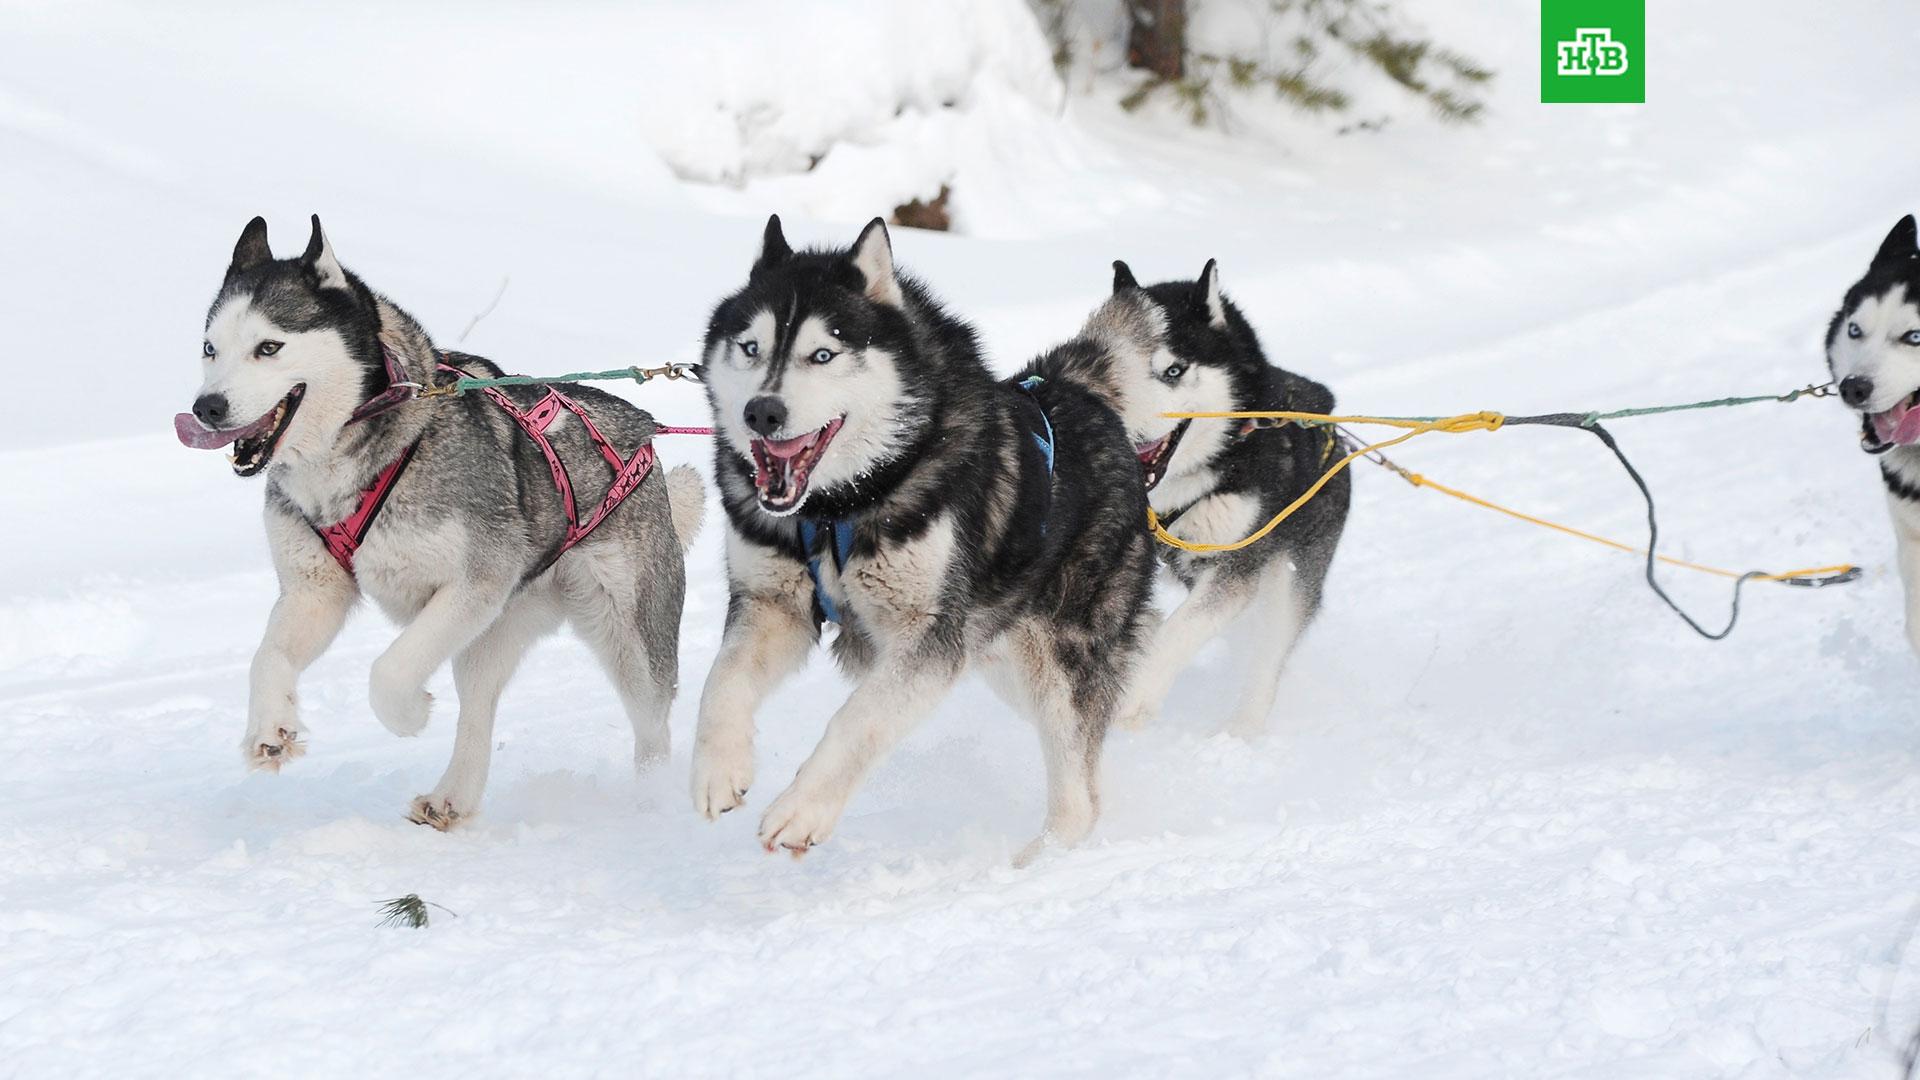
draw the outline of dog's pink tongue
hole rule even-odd
[[[1886,440],[1897,445],[1912,445],[1920,441],[1920,409],[1909,408],[1902,416],[1891,437]]]
[[[1873,416],[1872,421],[1876,435],[1882,443],[1893,445],[1912,445],[1920,441],[1920,409],[1903,404]]]
[[[175,416],[175,435],[184,446],[197,449],[216,449],[230,444],[245,432],[241,428],[222,431],[211,431],[202,426],[191,413],[183,412]]]
[[[765,440],[763,444],[771,455],[781,459],[790,459],[813,445],[817,437],[817,432],[785,440]]]

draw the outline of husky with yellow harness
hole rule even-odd
[[[1334,397],[1323,385],[1269,364],[1252,327],[1221,290],[1218,267],[1209,260],[1198,279],[1141,287],[1125,263],[1116,262],[1112,296],[1089,319],[1086,335],[1109,344],[1104,385],[1131,433],[1152,508],[1168,534],[1197,545],[1236,545],[1301,497],[1336,458],[1337,437],[1332,428],[1235,419],[1169,419],[1165,412],[1291,411],[1329,413]],[[1122,707],[1121,723],[1138,728],[1155,716],[1177,677],[1205,643],[1234,628],[1247,675],[1228,729],[1246,736],[1265,732],[1285,662],[1321,603],[1324,582],[1347,517],[1351,481],[1344,470],[1264,538],[1233,550],[1195,551],[1162,545],[1161,560],[1190,591],[1158,629]]]

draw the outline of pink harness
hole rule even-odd
[[[650,442],[642,444],[630,458],[623,459],[580,404],[553,387],[533,406],[523,410],[500,390],[490,387],[481,390],[507,413],[544,454],[569,523],[563,540],[529,577],[542,573],[563,554],[591,534],[649,475],[658,459]],[[546,433],[563,408],[577,417],[615,476],[605,496],[584,521],[580,519],[569,474]],[[338,523],[314,529],[336,561],[351,575],[354,557],[388,497],[419,448],[417,439],[379,473],[372,484],[361,492],[356,508]],[[358,422],[410,400],[418,385],[408,383],[391,352],[383,349],[391,386],[352,414],[348,423]],[[657,427],[661,433],[710,433],[710,429]],[[465,371],[442,361],[437,369],[470,378]]]

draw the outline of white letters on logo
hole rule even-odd
[[[1574,41],[1557,41],[1558,59],[1558,74],[1565,76],[1581,76],[1592,75],[1615,76],[1624,74],[1628,69],[1627,45],[1612,40],[1610,31],[1605,28],[1577,29]]]

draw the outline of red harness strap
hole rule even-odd
[[[482,391],[506,411],[542,452],[549,464],[552,478],[561,497],[569,525],[562,543],[546,558],[534,574],[542,572],[568,550],[586,538],[613,510],[645,480],[655,465],[656,455],[651,443],[643,443],[630,458],[624,459],[605,437],[583,407],[557,389],[549,388],[547,394],[528,409],[522,410],[502,391],[489,387]],[[564,465],[545,433],[563,408],[578,417],[592,442],[615,473],[605,497],[583,522],[579,516],[570,478]]]
[[[545,456],[569,524],[562,542],[528,577],[544,572],[563,554],[586,538],[647,478],[657,461],[651,442],[643,443],[630,458],[623,459],[583,407],[557,389],[549,388],[547,394],[527,410],[519,408],[506,394],[490,386],[482,391],[508,413]],[[606,495],[584,521],[580,519],[569,474],[546,433],[562,408],[578,417],[592,442],[615,473]],[[371,486],[361,492],[357,507],[341,522],[315,529],[332,556],[351,575],[354,557],[388,496],[418,449],[417,440],[381,471]],[[467,378],[467,372],[443,362],[438,369]]]
[[[418,447],[417,440],[380,472],[371,486],[361,492],[357,506],[347,517],[332,525],[313,528],[334,558],[351,576],[354,556],[392,489],[412,459]]]

